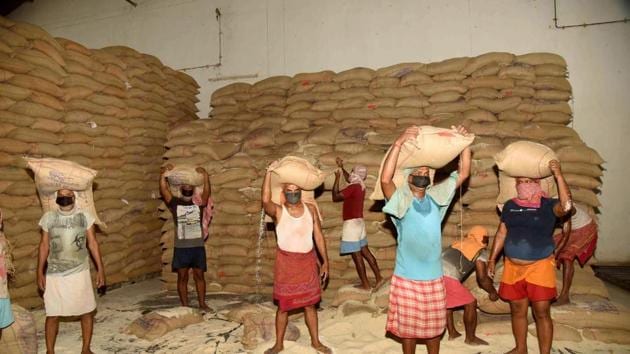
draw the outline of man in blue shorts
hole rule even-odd
[[[160,179],[160,192],[166,204],[173,215],[173,219],[175,223],[175,238],[172,265],[173,272],[177,272],[178,278],[177,283],[178,293],[182,306],[188,306],[188,276],[191,268],[196,287],[200,309],[204,311],[210,310],[205,301],[205,291],[206,287],[204,273],[207,269],[205,248],[204,244],[205,240],[202,229],[202,222],[204,210],[211,192],[209,176],[205,169],[197,167],[196,171],[204,176],[204,185],[200,205],[195,204],[193,200],[194,186],[188,185],[181,185],[180,190],[181,197],[174,197],[171,193],[165,173],[174,168],[170,163],[162,168]]]

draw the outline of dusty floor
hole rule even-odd
[[[120,332],[142,314],[154,309],[170,308],[178,305],[178,297],[162,292],[159,279],[152,279],[109,292],[106,296],[99,298],[92,349],[96,353],[243,353],[247,352],[239,342],[243,332],[242,325],[223,319],[223,311],[244,302],[258,300],[253,296],[241,296],[226,294],[208,294],[208,305],[219,312],[205,315],[205,321],[170,333],[154,341],[146,341]],[[327,307],[323,303],[319,316],[322,341],[333,348],[336,353],[350,354],[377,353],[401,353],[400,344],[384,336],[385,314],[359,313],[345,317],[339,314],[336,309]],[[487,335],[479,333],[480,337],[491,343],[490,347],[471,347],[464,344],[462,337],[450,342],[443,339],[441,353],[502,353],[512,348],[513,342],[511,335]],[[577,342],[554,342],[554,353],[574,354],[579,353],[630,353],[630,347],[590,341]],[[56,347],[57,353],[77,353],[80,347],[80,324],[76,321],[62,322]],[[293,320],[302,334],[297,342],[285,342],[285,352],[289,354],[316,353],[309,346],[308,333],[302,318]],[[609,285],[611,300],[630,309],[630,292]],[[35,313],[37,322],[40,354],[45,352],[43,333],[44,311],[40,310]],[[537,353],[535,338],[530,335],[528,341],[531,353]],[[267,342],[259,345],[252,353],[261,353],[273,343]],[[418,347],[417,353],[425,352],[422,347]]]

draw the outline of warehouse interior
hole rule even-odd
[[[510,144],[525,140],[547,146],[559,161],[574,202],[581,204],[598,226],[595,254],[583,267],[576,265],[569,305],[552,307],[555,352],[629,352],[630,253],[624,246],[630,226],[625,178],[630,172],[625,138],[630,132],[630,105],[625,94],[629,88],[630,3],[624,0],[582,1],[558,0],[497,1],[463,0],[346,1],[226,0],[35,0],[3,2],[0,8],[0,200],[6,238],[10,242],[15,274],[7,286],[17,324],[6,328],[0,340],[19,352],[44,352],[44,300],[38,290],[37,261],[41,236],[39,220],[47,209],[32,158],[53,158],[76,163],[96,171],[86,201],[95,216],[108,293],[98,297],[92,352],[265,352],[274,342],[274,265],[278,245],[272,224],[265,222],[260,190],[269,164],[286,156],[300,156],[320,171],[322,180],[315,192],[331,270],[318,309],[321,340],[336,353],[398,353],[401,343],[385,335],[389,285],[358,292],[356,271],[351,256],[341,254],[342,205],[333,201],[333,186],[339,157],[348,171],[355,165],[367,166],[363,215],[368,244],[386,279],[395,273],[397,241],[394,228],[382,211],[383,203],[369,198],[380,186],[380,168],[387,151],[406,128],[412,125],[449,129],[462,124],[473,135],[471,177],[459,191],[441,226],[443,248],[459,241],[477,224],[485,229],[492,243],[501,219],[496,207],[502,191],[495,157]],[[159,191],[161,166],[202,166],[209,174],[213,211],[204,253],[206,297],[211,313],[180,312],[176,273],[172,271],[177,225]],[[491,344],[480,352],[503,353],[513,348],[509,303],[489,302],[472,275],[464,283],[478,299],[478,335]],[[283,353],[314,353],[301,313],[291,314]],[[81,344],[79,321],[61,321],[57,352],[76,352]],[[479,353],[479,347],[444,337],[440,348],[447,353]],[[162,328],[145,328],[137,323],[148,313],[160,317]],[[530,318],[528,346],[537,349],[534,321]],[[197,303],[192,274],[188,287],[192,305]],[[455,325],[463,331],[462,311],[455,312]],[[557,288],[562,288],[562,271],[557,269]]]

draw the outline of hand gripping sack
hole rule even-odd
[[[393,180],[397,187],[405,183],[403,173],[403,169],[415,167],[427,166],[433,169],[438,169],[446,165],[456,157],[467,147],[474,141],[474,135],[471,134],[467,136],[457,133],[454,129],[448,129],[429,126],[420,126],[420,131],[416,139],[410,140],[406,142],[402,145]],[[379,200],[384,199],[380,183],[383,167],[388,150],[380,164],[379,173],[376,185],[374,191],[370,197],[373,200]]]
[[[95,219],[95,223],[102,227],[107,226],[99,218],[95,208],[92,188],[93,180],[98,172],[76,163],[69,161],[51,158],[31,158],[25,157],[28,167],[34,172],[35,178],[35,182],[38,192],[41,205],[44,213],[54,210],[58,210],[60,206],[56,205],[57,190],[64,189],[72,190],[75,195],[75,208],[89,212]]]

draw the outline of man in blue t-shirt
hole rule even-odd
[[[442,276],[441,251],[441,223],[457,189],[470,175],[471,153],[468,147],[463,150],[460,156],[459,170],[450,174],[446,180],[436,185],[431,185],[430,168],[423,166],[406,170],[407,184],[398,187],[392,182],[403,143],[417,137],[420,131],[419,127],[411,126],[393,144],[385,160],[380,181],[384,196],[388,201],[383,211],[391,215],[396,228],[398,245],[396,255],[395,268],[391,283],[388,314],[386,330],[402,339],[403,353],[415,353],[417,339],[422,339],[429,353],[439,353],[440,337],[446,327],[446,296]],[[464,127],[459,126],[455,129],[462,135],[469,134]]]
[[[571,193],[562,173],[559,161],[553,159],[549,164],[549,168],[557,184],[559,199],[548,198],[541,187],[539,178],[515,177],[516,197],[505,202],[501,216],[501,222],[495,236],[491,254],[488,263],[488,275],[494,277],[495,263],[500,253],[504,253],[504,268],[498,295],[504,300],[510,302],[512,330],[515,340],[515,347],[510,353],[524,354],[528,352],[527,347],[528,308],[531,304],[535,319],[538,343],[540,353],[550,353],[553,339],[553,324],[550,313],[550,303],[556,298],[555,256],[555,245],[553,237],[553,231],[558,219],[564,217],[572,208]]]

